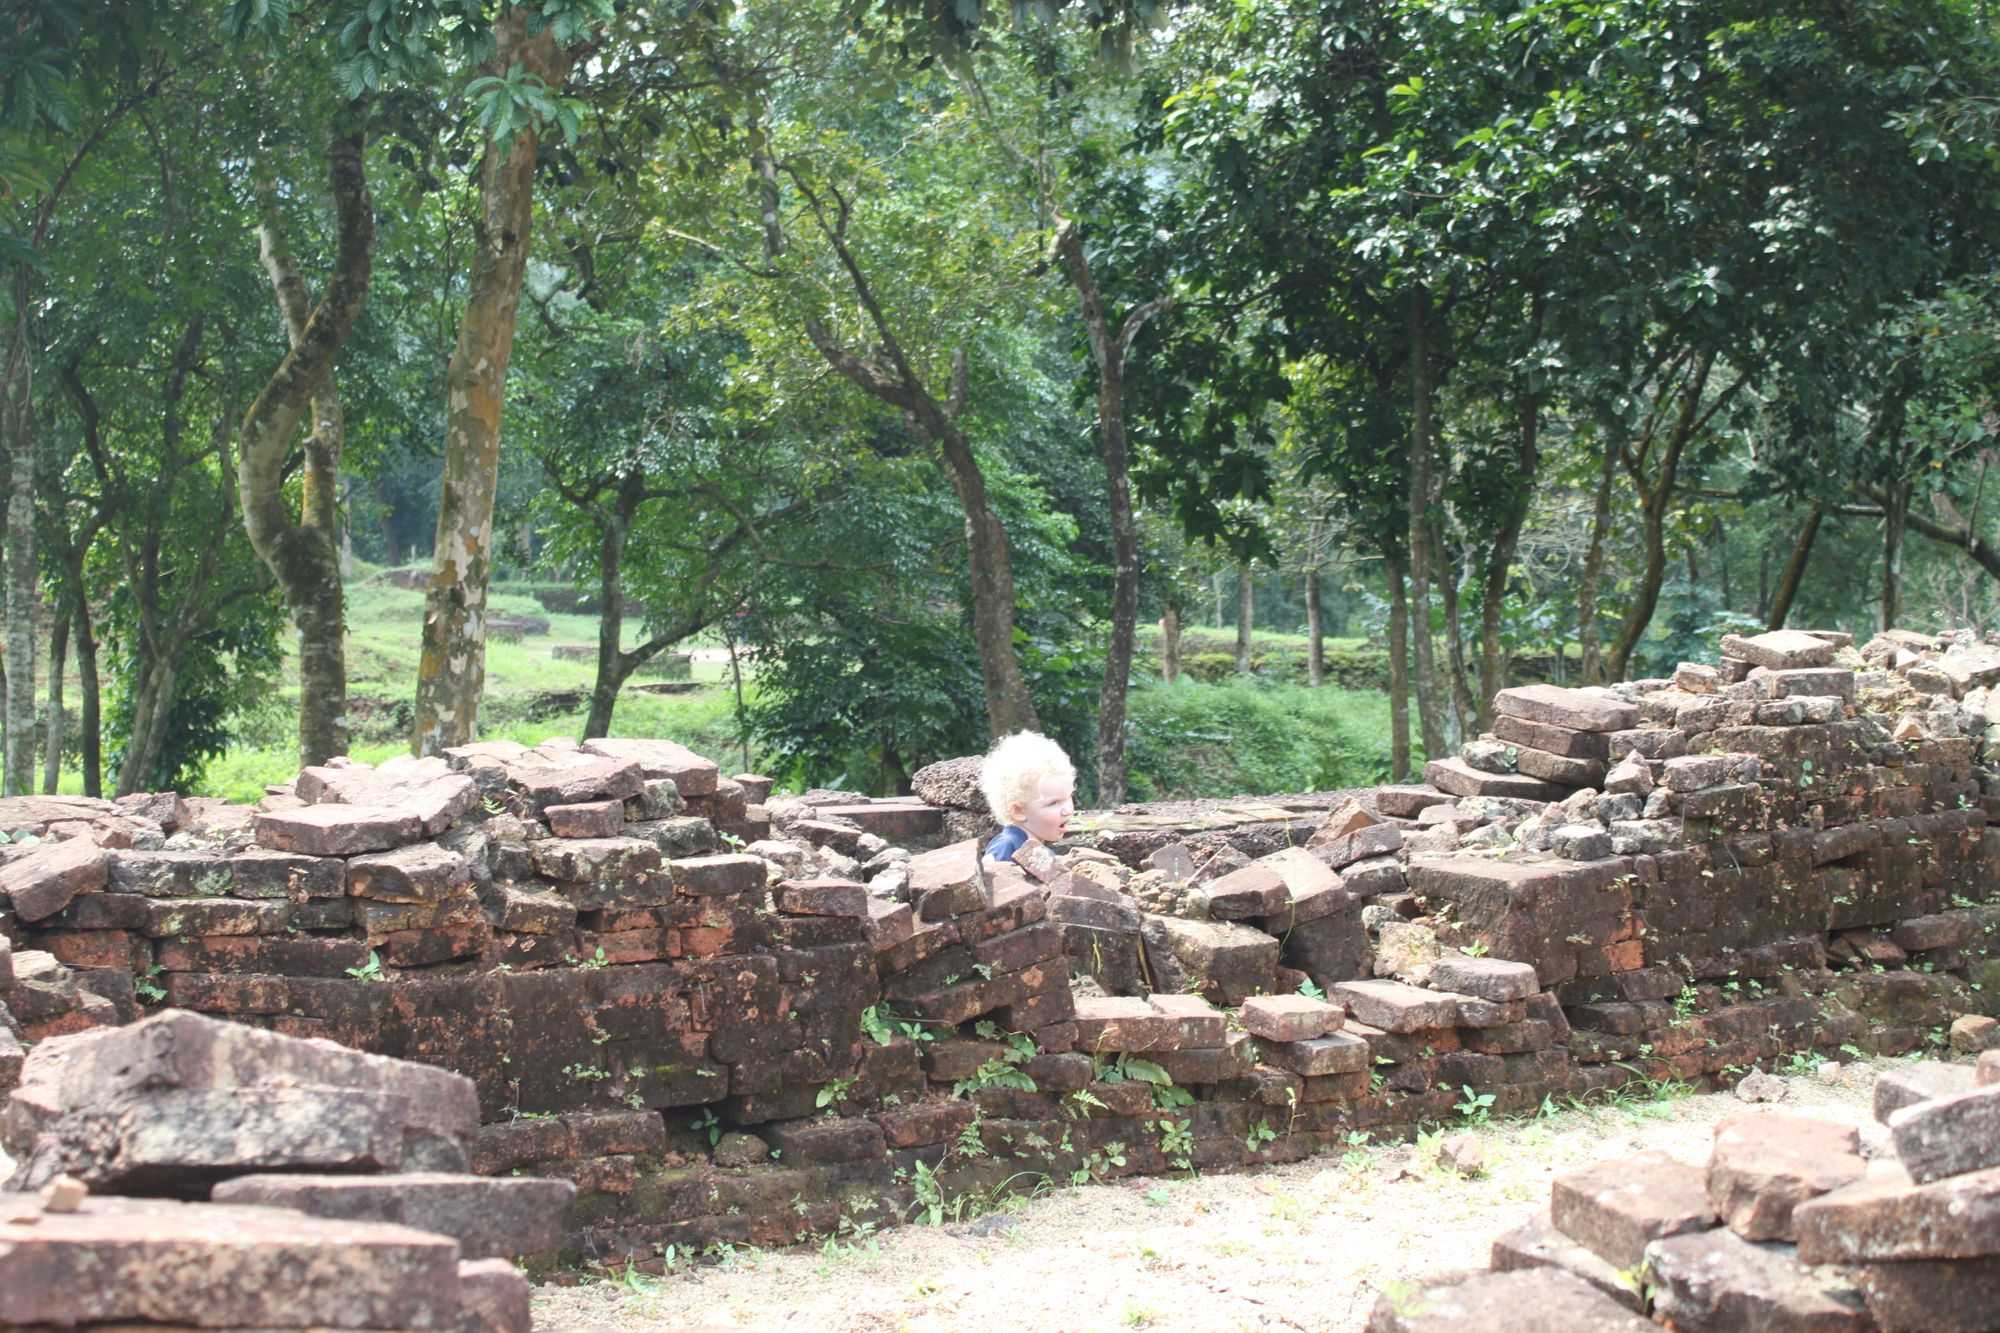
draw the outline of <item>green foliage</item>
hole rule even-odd
[[[1380,693],[1270,685],[1235,679],[1213,686],[1185,680],[1169,685],[1152,681],[1134,689],[1129,700],[1128,785],[1134,799],[1151,800],[1317,790],[1362,785],[1387,779],[1387,701]]]

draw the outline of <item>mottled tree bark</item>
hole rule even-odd
[[[1609,536],[1611,491],[1615,472],[1615,456],[1608,442],[1601,453],[1598,484],[1594,496],[1592,525],[1578,592],[1578,633],[1580,649],[1580,678],[1586,684],[1604,684],[1605,678],[1601,646],[1601,627],[1598,609],[1598,599]]]
[[[1388,637],[1390,712],[1391,722],[1391,781],[1406,782],[1412,777],[1410,710],[1409,616],[1405,563],[1399,555],[1389,554],[1384,557],[1389,594]]]
[[[50,673],[47,700],[47,725],[44,746],[42,789],[45,794],[55,794],[59,783],[65,724],[64,677],[67,666],[67,654],[72,620],[65,607],[59,607],[52,633],[49,662]]]
[[[1161,622],[1162,634],[1162,678],[1167,683],[1177,682],[1181,674],[1181,619],[1179,605],[1171,600],[1164,603]]]
[[[75,635],[80,682],[79,753],[85,795],[95,797],[102,796],[102,749],[101,692],[97,668],[96,645],[87,602],[80,597],[74,599]]]
[[[1304,573],[1304,596],[1307,619],[1308,654],[1308,683],[1311,688],[1322,688],[1325,679],[1323,609],[1320,582],[1322,563],[1319,551],[1320,523],[1316,520],[1311,527],[1311,547]]]
[[[1434,471],[1431,449],[1432,388],[1428,346],[1430,299],[1427,286],[1419,282],[1412,290],[1409,317],[1412,365],[1412,410],[1408,530],[1409,554],[1409,606],[1413,677],[1420,731],[1427,757],[1437,757],[1445,752],[1441,708],[1430,623],[1430,591],[1436,565],[1430,518]]]
[[[1881,592],[1881,629],[1895,628],[1900,612],[1900,580],[1903,544],[1913,488],[1906,482],[1895,482],[1888,487],[1887,502],[1884,506],[1883,565]]]
[[[290,349],[244,417],[238,481],[246,531],[253,548],[275,574],[299,632],[300,676],[299,762],[303,768],[347,752],[344,604],[337,516],[338,481],[345,424],[332,369],[364,303],[372,271],[374,219],[365,173],[363,134],[337,133],[328,150],[329,179],[336,216],[336,256],[328,286],[317,306],[312,306],[281,227],[274,184],[265,181],[259,250],[288,330]],[[308,405],[313,419],[306,441],[302,511],[294,520],[282,495],[286,457]]]
[[[483,163],[467,304],[447,373],[447,421],[432,574],[427,588],[412,748],[424,755],[474,740],[483,691],[486,607],[493,543],[493,518],[504,391],[529,245],[538,136],[528,128],[509,143],[487,142]],[[525,11],[514,7],[496,24],[497,52],[488,72],[499,75],[518,65],[556,90],[564,86],[573,56],[557,46],[549,29],[527,36]]]
[[[1770,630],[1783,629],[1803,578],[1823,515],[1823,507],[1814,504],[1803,522],[1780,580],[1768,613],[1767,625]]]
[[[1238,675],[1251,675],[1254,669],[1254,648],[1253,644],[1255,589],[1252,562],[1244,561],[1238,567],[1235,658],[1235,669]]]
[[[35,696],[36,668],[34,616],[39,601],[34,527],[35,433],[31,391],[30,269],[27,264],[17,264],[14,288],[15,315],[0,390],[0,445],[4,445],[8,464],[8,491],[5,512],[5,605],[6,617],[4,722],[5,726],[4,766],[0,766],[0,795],[23,795],[33,792],[35,760]]]
[[[1520,400],[1516,455],[1518,473],[1500,524],[1485,560],[1481,608],[1478,725],[1482,730],[1492,725],[1492,698],[1506,686],[1507,662],[1502,635],[1502,608],[1507,591],[1512,562],[1531,503],[1539,461],[1540,396],[1530,379],[1524,375],[1519,386]],[[1538,292],[1531,302],[1530,337],[1539,337],[1545,303]]]

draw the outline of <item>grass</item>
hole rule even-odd
[[[1133,691],[1129,699],[1128,768],[1131,800],[1153,800],[1334,789],[1385,781],[1389,770],[1387,696],[1377,692],[1299,686],[1238,678],[1210,685],[1185,679],[1170,685],[1155,680]]]

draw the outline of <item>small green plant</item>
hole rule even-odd
[[[1145,1195],[1145,1202],[1150,1206],[1156,1208],[1164,1208],[1170,1200],[1169,1190],[1164,1187],[1156,1187],[1147,1191]]]
[[[589,1082],[610,1080],[613,1076],[611,1072],[599,1067],[580,1064],[572,1064],[564,1067],[562,1071],[564,1075],[574,1081]]]
[[[1460,951],[1464,956],[1476,958],[1487,955],[1490,951],[1490,947],[1484,940],[1477,940],[1469,944],[1461,947]]]
[[[160,965],[156,964],[149,967],[143,975],[135,979],[134,990],[139,999],[150,1005],[166,1001],[167,993],[155,980],[164,970]]]
[[[693,1122],[693,1128],[698,1132],[705,1134],[712,1149],[717,1145],[724,1132],[722,1124],[713,1107],[705,1107]]]
[[[1495,1101],[1495,1093],[1478,1093],[1469,1085],[1462,1085],[1463,1100],[1455,1104],[1454,1108],[1458,1114],[1470,1123],[1477,1125],[1486,1123],[1490,1118],[1491,1108]]]
[[[380,957],[376,951],[371,950],[366,964],[345,969],[346,975],[353,979],[367,981],[378,981],[384,979]]]
[[[1252,1154],[1260,1152],[1265,1145],[1276,1140],[1279,1136],[1270,1125],[1268,1119],[1264,1119],[1251,1129],[1246,1138],[1245,1143],[1246,1152]]]
[[[581,966],[588,969],[600,969],[609,965],[609,960],[603,948],[599,946],[595,950],[592,957],[582,961]]]
[[[842,1078],[836,1079],[820,1088],[815,1097],[815,1105],[832,1113],[836,1106],[847,1099],[848,1095],[858,1082],[860,1076],[856,1074]]]
[[[1297,993],[1308,998],[1318,1000],[1325,1000],[1325,991],[1308,976],[1301,980]]]
[[[1161,1151],[1177,1168],[1192,1172],[1194,1169],[1192,1159],[1194,1151],[1191,1120],[1176,1121],[1170,1118],[1162,1118],[1152,1124],[1160,1136]]]

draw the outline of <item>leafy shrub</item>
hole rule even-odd
[[[1389,751],[1387,698],[1379,692],[1305,688],[1233,678],[1217,685],[1186,679],[1171,685],[1150,681],[1133,690],[1129,700],[1128,781],[1131,800],[1157,800],[1316,790],[1363,785],[1387,779]]]

